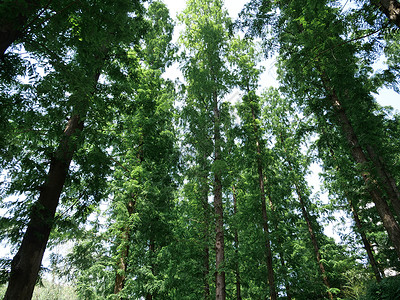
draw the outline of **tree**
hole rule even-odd
[[[38,181],[43,179],[43,183],[37,187],[39,193],[33,193],[33,197],[39,196],[30,209],[30,219],[20,247],[11,264],[10,282],[4,299],[30,299],[35,285],[42,259],[51,230],[54,225],[56,211],[65,184],[67,180],[72,159],[82,146],[84,123],[86,119],[92,116],[90,108],[96,110],[99,82],[100,76],[107,65],[111,54],[117,53],[122,45],[126,45],[137,40],[135,35],[128,37],[127,33],[117,30],[120,24],[134,24],[129,13],[135,11],[140,13],[140,4],[121,2],[103,3],[96,6],[88,3],[81,3],[81,7],[71,13],[72,26],[68,29],[71,34],[68,45],[62,47],[55,52],[47,51],[54,70],[45,76],[42,82],[42,89],[54,79],[64,90],[56,105],[55,110],[67,111],[70,116],[67,124],[63,132],[57,136],[59,140],[58,145],[52,149],[53,145],[46,145],[46,150],[49,160],[47,176],[45,165],[40,168],[43,172],[42,177],[34,179]],[[42,101],[41,106],[50,111],[53,105]],[[45,89],[39,90],[38,95],[46,97]],[[72,51],[73,56],[62,57],[68,50]],[[54,45],[58,45],[59,40],[54,40]],[[99,13],[104,9],[108,13]],[[18,192],[29,192],[23,189]],[[92,34],[97,31],[97,35]],[[74,76],[68,78],[70,74]]]
[[[216,219],[215,236],[216,262],[216,299],[226,299],[224,262],[225,258],[224,247],[223,186],[223,175],[226,170],[226,163],[222,155],[222,149],[224,141],[221,131],[222,120],[221,115],[223,107],[220,101],[229,89],[229,73],[226,65],[225,54],[227,47],[230,21],[221,1],[188,1],[186,9],[180,17],[181,22],[185,24],[185,30],[180,39],[189,53],[183,71],[188,84],[188,96],[192,101],[193,109],[206,111],[208,121],[207,125],[212,135],[213,159],[212,167],[213,179],[212,187],[214,199],[214,207]]]
[[[260,110],[259,99],[255,94],[255,90],[258,84],[258,78],[261,70],[256,68],[257,58],[257,54],[253,47],[248,43],[239,39],[235,41],[232,47],[232,56],[231,60],[237,65],[237,72],[236,76],[239,88],[246,93],[243,99],[242,105],[238,111],[240,116],[243,121],[243,125],[245,138],[248,142],[250,151],[246,153],[246,157],[252,159],[258,175],[258,185],[260,201],[260,206],[262,214],[264,235],[265,235],[265,250],[266,262],[268,273],[268,279],[270,295],[270,299],[277,299],[277,294],[275,284],[273,265],[273,257],[271,248],[270,231],[270,221],[267,214],[267,203],[265,185],[265,165],[263,162],[265,143],[262,137],[262,132],[259,125]]]

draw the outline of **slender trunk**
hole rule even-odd
[[[261,151],[260,142],[258,136],[258,129],[256,123],[255,124],[256,117],[252,101],[250,102],[253,124],[253,130],[256,138],[257,164],[258,177],[259,181],[260,196],[262,213],[263,221],[263,230],[265,235],[266,259],[268,278],[269,287],[270,293],[270,300],[277,300],[277,294],[275,286],[275,280],[274,275],[272,253],[271,246],[271,242],[269,238],[270,233],[269,230],[268,219],[266,205],[266,201],[263,170],[261,155],[262,155]]]
[[[79,115],[74,115],[69,121],[64,132],[64,136],[55,154],[51,159],[50,166],[46,182],[42,186],[39,198],[33,207],[27,229],[24,235],[21,246],[12,261],[9,283],[4,299],[7,300],[26,300],[31,299],[35,284],[37,279],[43,256],[54,220],[56,210],[59,200],[68,172],[69,166],[76,148],[76,144],[72,141],[72,137],[82,130],[84,125]]]
[[[381,157],[377,155],[374,149],[371,145],[367,145],[366,149],[371,159],[374,164],[377,174],[381,180],[384,186],[394,210],[400,219],[400,193],[398,189],[394,179],[391,174],[385,166]]]
[[[75,137],[83,130],[84,124],[80,114],[74,114],[69,120],[60,143],[50,161],[50,166],[45,183],[41,187],[39,198],[33,207],[30,215],[30,219],[20,247],[13,259],[11,265],[11,269],[8,287],[3,300],[30,300],[37,280],[38,274],[49,237],[54,221],[57,206],[67,177],[70,164],[73,156],[77,148]],[[96,85],[100,75],[100,71],[94,77]]]
[[[330,285],[326,273],[324,266],[321,260],[321,255],[319,247],[310,218],[310,217],[306,209],[303,197],[299,187],[297,183],[295,183],[296,193],[297,193],[301,208],[303,217],[306,221],[311,240],[314,250],[316,257],[317,262],[322,275],[322,277],[324,284],[327,288],[329,297],[331,299],[333,299],[333,295],[330,291]]]
[[[380,0],[379,3],[379,9],[386,15],[388,19],[392,22],[398,27],[400,27],[400,3],[396,0]]]
[[[352,200],[351,199],[347,194],[346,192],[346,197],[348,200],[353,216],[356,225],[361,236],[364,247],[367,253],[368,258],[372,268],[377,281],[378,282],[380,282],[382,278],[381,275],[380,271],[376,262],[373,254],[373,250],[370,243],[367,238],[363,228],[362,223],[356,210]],[[336,160],[336,158],[333,149],[330,149],[331,156]],[[337,166],[337,170],[340,170],[339,166]]]
[[[153,295],[151,293],[147,293],[146,298],[145,296],[145,300],[152,300],[153,299]]]
[[[400,258],[400,228],[393,215],[386,201],[382,197],[378,188],[376,181],[368,170],[367,171],[368,160],[360,144],[345,110],[337,97],[336,91],[327,85],[327,81],[323,77],[323,81],[327,90],[332,94],[330,96],[333,108],[336,114],[341,126],[346,139],[350,147],[351,153],[355,161],[363,167],[362,173],[361,173],[368,191],[372,198],[378,213],[393,245],[399,258]]]
[[[203,256],[203,273],[204,295],[204,299],[209,300],[210,296],[209,275],[210,268],[209,263],[209,220],[210,222],[209,213],[209,206],[208,199],[209,187],[207,178],[207,174],[204,174],[203,179],[202,195],[201,199],[203,208],[204,227],[203,232],[203,239],[204,243]],[[206,160],[206,155],[205,158]]]
[[[118,262],[114,290],[114,294],[119,294],[122,290],[125,284],[126,278],[127,265],[129,256],[129,247],[131,231],[132,230],[131,225],[129,221],[134,211],[136,204],[136,195],[132,192],[131,198],[126,205],[127,210],[128,214],[127,222],[122,229],[121,238],[122,249],[120,252],[120,256]],[[143,147],[143,136],[141,135],[139,139],[139,143],[137,157],[140,165],[144,162]]]
[[[330,290],[330,285],[326,273],[324,266],[321,260],[321,255],[317,239],[315,235],[311,219],[307,210],[305,204],[303,197],[303,193],[301,191],[298,181],[294,180],[295,189],[298,197],[303,217],[306,222],[310,237],[314,250],[314,251],[319,268],[320,269],[324,285],[325,285],[328,291],[329,298],[333,300],[333,296]],[[286,162],[287,161],[290,171],[294,173],[294,169],[291,161],[288,157],[285,157]],[[287,152],[286,148],[284,146],[284,139],[282,134],[280,134],[281,143],[286,156]]]
[[[238,231],[235,227],[234,238],[235,254],[236,259],[235,266],[235,275],[236,283],[235,281],[236,289],[236,300],[240,300],[242,299],[241,294],[241,283],[239,265],[239,260],[238,256],[239,248],[238,250],[239,244]],[[233,195],[234,215],[237,216],[237,199],[236,195],[235,186],[232,187]]]
[[[224,240],[223,221],[224,223],[223,215],[222,188],[221,171],[217,169],[214,174],[214,206],[216,218],[216,242],[215,246],[216,252],[216,300],[226,300],[225,273],[221,268],[223,268],[224,262]],[[221,162],[221,154],[220,145],[221,141],[220,130],[220,114],[218,104],[217,94],[214,90],[213,94],[214,128],[215,158],[215,163]]]
[[[120,252],[120,256],[118,260],[117,270],[116,275],[114,289],[114,294],[119,294],[125,285],[127,266],[129,254],[129,246],[131,229],[129,221],[122,229],[121,237],[122,249]],[[126,206],[128,212],[128,221],[132,214],[133,214],[135,205],[135,201],[130,200]]]
[[[351,209],[356,225],[361,236],[363,244],[368,256],[369,261],[373,270],[377,282],[380,282],[382,278],[381,276],[374,257],[372,248],[367,238],[362,225],[361,221],[355,208],[352,201],[349,198],[349,202]]]

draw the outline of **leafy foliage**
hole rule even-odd
[[[353,1],[351,8],[339,1],[276,1],[252,0],[245,5],[238,20],[231,20],[221,0],[189,0],[178,20],[183,27],[177,46],[172,43],[174,23],[165,4],[158,1],[53,1],[3,1],[0,5],[0,43],[5,52],[0,54],[0,138],[1,198],[0,239],[16,252],[29,225],[43,206],[37,203],[47,182],[52,163],[65,144],[71,154],[54,218],[42,219],[52,227],[48,249],[64,243],[71,249],[68,253],[51,256],[51,274],[68,283],[61,285],[43,281],[37,287],[34,299],[244,299],[284,298],[309,299],[397,299],[399,277],[380,278],[386,271],[399,272],[399,257],[394,250],[396,241],[387,230],[372,193],[380,194],[397,227],[400,219],[397,186],[400,179],[399,148],[399,115],[390,108],[378,106],[373,96],[383,85],[398,90],[399,62],[399,31],[377,7],[382,7],[382,1]],[[280,87],[259,92],[259,79],[262,72],[263,55],[276,55]],[[347,221],[351,231],[342,235],[340,244],[325,234],[324,226],[338,214]],[[328,197],[313,193],[309,177],[314,164],[321,165],[322,188]],[[184,83],[165,80],[165,71],[175,62],[179,63],[185,79]],[[82,127],[63,144],[70,122],[76,116],[82,121]],[[8,281],[11,259],[0,259],[1,283]],[[373,65],[384,52],[388,66],[379,71]],[[362,163],[353,156],[356,148],[367,158]],[[238,90],[241,99],[229,102],[229,94]]]

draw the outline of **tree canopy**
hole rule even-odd
[[[400,167],[399,154],[400,114],[392,108],[380,106],[375,95],[384,87],[399,92],[400,4],[397,0],[383,1],[286,0],[282,1],[248,0],[236,18],[230,17],[224,0],[188,0],[175,21],[163,1],[127,0],[107,1],[22,1],[0,1],[0,213],[1,242],[12,255],[0,258],[1,298],[6,299],[174,299],[397,299],[399,294],[400,250]],[[263,64],[270,57],[275,57],[279,88],[262,81]],[[182,78],[170,80],[171,65],[180,67]],[[333,238],[325,228],[333,223],[342,228]]]

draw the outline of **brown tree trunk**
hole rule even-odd
[[[238,256],[239,248],[238,250],[239,244],[238,232],[236,228],[234,234],[234,242],[236,258],[235,267],[235,275],[236,283],[235,281],[236,291],[236,300],[242,300],[241,293],[241,283],[239,265]],[[236,195],[235,186],[233,186],[232,188],[233,196],[233,200],[234,214],[236,217],[237,213],[237,199]]]
[[[203,209],[204,226],[203,233],[204,248],[203,251],[203,273],[204,295],[204,300],[210,300],[210,287],[208,277],[209,279],[209,273],[210,269],[209,262],[209,224],[210,220],[209,213],[209,206],[208,199],[209,187],[207,178],[207,174],[203,175],[202,190],[202,198],[201,198]]]
[[[384,186],[390,201],[394,210],[400,219],[400,194],[394,179],[391,174],[385,166],[383,162],[381,157],[377,154],[375,150],[371,145],[367,145],[366,148],[369,156],[374,164],[375,168],[380,179]]]
[[[367,166],[369,162],[360,144],[345,110],[340,102],[334,89],[330,88],[326,79],[322,78],[327,90],[331,93],[330,97],[332,102],[332,105],[339,121],[348,144],[349,144],[351,153],[355,161],[363,167],[362,173],[361,173],[368,191],[372,198],[379,215],[393,245],[394,246],[398,256],[400,259],[400,226],[396,221],[386,201],[382,197],[377,185],[376,181],[368,170]]]
[[[322,275],[322,277],[324,284],[327,288],[329,297],[331,299],[333,299],[333,295],[330,291],[330,285],[326,273],[324,266],[321,260],[321,255],[319,247],[313,228],[310,218],[305,206],[301,191],[297,183],[295,183],[296,191],[300,204],[302,212],[303,217],[306,221],[311,240],[314,250],[316,257],[317,262]],[[290,161],[289,164],[290,166]]]
[[[382,278],[377,264],[374,257],[372,248],[370,243],[367,238],[363,228],[362,223],[357,212],[353,203],[353,202],[350,197],[346,193],[346,198],[347,198],[352,212],[355,223],[361,236],[364,247],[367,253],[368,258],[372,268],[377,281],[378,282],[380,282]],[[331,149],[330,148],[330,152],[334,160],[335,159],[336,161],[336,158],[333,150]],[[339,170],[339,166],[337,166],[338,171]]]
[[[74,115],[69,121],[64,132],[63,138],[57,150],[51,159],[50,166],[46,182],[42,186],[39,198],[32,209],[28,226],[23,238],[22,243],[17,253],[12,260],[10,277],[8,287],[4,299],[7,300],[27,300],[31,299],[38,275],[43,256],[54,220],[56,209],[58,205],[60,196],[66,179],[72,157],[76,149],[76,145],[73,141],[72,137],[76,136],[83,128],[84,124],[79,115]]]
[[[361,236],[363,244],[368,256],[369,261],[373,270],[377,282],[380,282],[382,278],[378,268],[374,257],[372,248],[369,242],[363,229],[363,227],[361,221],[355,208],[352,201],[349,198],[349,202],[351,209],[356,225]]]
[[[114,289],[114,294],[119,294],[122,290],[124,288],[126,277],[127,266],[129,254],[129,246],[131,229],[130,224],[126,224],[122,229],[121,236],[122,249],[120,252],[120,256],[118,262],[116,273]],[[135,201],[130,200],[126,206],[128,213],[128,220],[133,213],[135,205]]]
[[[250,105],[251,109],[253,124],[253,130],[255,135],[256,141],[257,161],[258,183],[260,191],[260,196],[262,213],[263,221],[263,229],[265,236],[265,245],[267,270],[267,274],[270,294],[270,300],[277,300],[277,294],[275,284],[273,265],[272,253],[271,246],[271,242],[269,238],[270,233],[268,224],[269,222],[267,214],[266,203],[264,180],[262,161],[261,157],[262,155],[259,138],[258,137],[258,128],[255,122],[256,117],[252,99]]]
[[[121,239],[122,249],[120,252],[120,256],[118,262],[116,273],[115,283],[114,288],[114,294],[119,294],[124,287],[126,279],[127,264],[129,255],[129,246],[131,230],[131,224],[129,224],[129,220],[133,213],[135,209],[136,203],[136,196],[133,192],[131,198],[126,205],[127,210],[128,214],[128,220],[122,229],[121,235]],[[143,149],[143,136],[141,135],[139,139],[139,143],[137,157],[139,164],[142,164],[144,160]],[[130,171],[127,168],[126,171]]]
[[[326,286],[328,295],[330,299],[333,299],[333,295],[330,291],[330,285],[326,273],[324,266],[321,260],[321,255],[317,239],[315,235],[312,223],[304,202],[303,195],[300,188],[299,183],[294,179],[295,190],[298,197],[303,217],[306,222],[310,237],[314,250],[314,251],[319,268],[320,269],[324,285]],[[285,152],[285,160],[287,161],[290,171],[294,173],[294,169],[291,161],[287,156],[287,151],[284,145],[284,138],[282,134],[280,134],[280,137],[284,152]]]
[[[400,27],[400,3],[396,0],[380,0],[378,6],[379,4],[379,9],[386,15],[388,19],[392,22],[398,27]]]
[[[214,206],[216,218],[216,241],[215,245],[216,253],[216,300],[226,300],[225,273],[222,269],[224,265],[224,233],[223,226],[224,222],[223,213],[222,192],[222,188],[221,171],[217,169],[214,174]],[[215,155],[214,159],[216,164],[221,160],[221,154],[220,145],[221,141],[220,128],[220,112],[218,106],[217,92],[213,92],[214,130]]]
[[[286,296],[287,300],[291,300],[292,298],[290,290],[290,286],[289,282],[286,277],[285,280],[284,278],[285,284]],[[279,250],[278,255],[279,253],[279,257],[281,264],[286,271],[287,267],[286,269],[286,263],[284,259],[284,255],[282,250]],[[268,191],[268,200],[272,213],[275,213],[275,210],[270,192]],[[274,229],[277,233],[278,231],[278,222],[273,222]],[[277,243],[279,245],[283,244],[283,241],[280,236],[279,238],[278,236]],[[265,176],[264,175],[264,180],[266,183],[268,182]]]
[[[50,166],[46,180],[41,188],[39,197],[32,209],[29,222],[20,247],[13,259],[11,265],[11,269],[8,287],[3,300],[30,300],[37,280],[38,274],[54,220],[61,193],[64,186],[72,158],[77,148],[75,137],[83,130],[84,122],[79,114],[74,114],[70,119],[64,131],[62,139],[58,147],[50,161]],[[100,76],[100,70],[94,76],[94,90]]]

